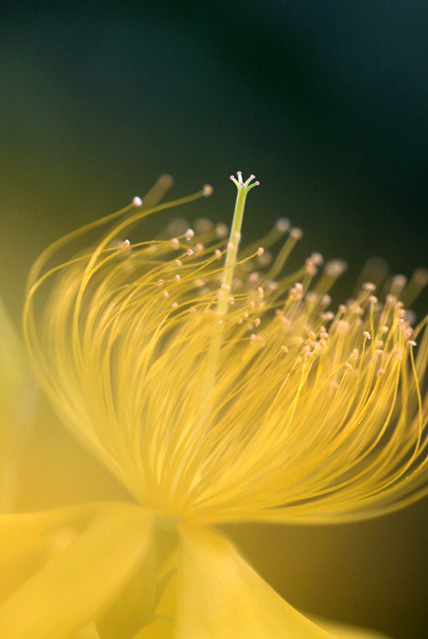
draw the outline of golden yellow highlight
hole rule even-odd
[[[323,257],[314,253],[296,273],[283,272],[288,256],[302,234],[282,220],[257,244],[237,252],[238,236],[235,227],[227,240],[223,224],[216,227],[206,219],[176,236],[130,242],[124,239],[130,228],[146,217],[210,194],[209,186],[195,195],[162,205],[146,205],[137,198],[132,205],[74,233],[54,244],[37,262],[30,276],[23,331],[39,378],[67,425],[104,461],[142,506],[196,525],[249,520],[276,522],[336,522],[375,516],[409,504],[427,492],[428,398],[424,393],[428,359],[428,335],[426,318],[413,329],[402,301],[415,296],[424,282],[421,271],[408,285],[395,279],[383,300],[375,298],[373,284],[365,283],[355,298],[331,312],[329,290],[345,266],[339,261],[327,262],[319,275]],[[64,246],[101,225],[116,222],[94,246],[81,246],[78,255],[48,268],[47,264]],[[268,250],[288,232],[287,239],[270,264]]]

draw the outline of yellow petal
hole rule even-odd
[[[152,517],[136,505],[111,504],[99,513],[80,536],[57,555],[0,606],[0,637],[11,639],[67,639],[74,633],[104,612],[124,588],[140,566],[150,550],[152,535]]]
[[[63,509],[37,513],[23,514],[0,515],[0,602],[7,598],[44,565],[52,556],[60,551],[83,531],[90,521],[107,504],[97,503],[91,503]]]
[[[72,635],[71,639],[101,639],[99,633],[97,632],[95,624],[91,623],[81,629]]]
[[[55,542],[55,536],[62,531],[70,528],[83,529],[94,515],[101,509],[107,506],[101,503],[89,503],[67,508],[43,512],[18,514],[8,514],[0,515],[0,562],[15,560],[30,554],[44,546]]]
[[[154,621],[146,626],[136,635],[134,639],[174,639],[174,627],[172,622],[168,620],[163,619],[159,619]]]
[[[232,544],[216,533],[202,529],[183,528],[181,532],[181,549],[178,574],[177,596],[176,639],[332,639],[334,635],[320,628],[302,615],[280,597],[245,561],[238,553]]]
[[[375,631],[360,627],[352,626],[318,618],[313,620],[323,628],[334,634],[337,639],[389,639],[386,635],[375,632]]]

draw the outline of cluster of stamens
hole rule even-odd
[[[428,406],[421,398],[421,388],[426,382],[428,343],[426,319],[415,326],[405,306],[426,283],[420,269],[408,283],[401,275],[393,279],[388,293],[378,300],[374,282],[364,283],[357,296],[334,309],[329,291],[347,266],[340,259],[324,263],[321,254],[312,252],[300,269],[290,274],[284,266],[302,232],[282,217],[258,243],[240,248],[243,206],[247,192],[259,184],[252,175],[245,182],[240,171],[231,178],[239,192],[230,236],[226,226],[201,217],[191,228],[175,222],[156,240],[116,241],[128,226],[122,221],[95,249],[58,267],[33,282],[27,310],[27,339],[52,398],[71,424],[98,451],[103,450],[111,468],[143,504],[172,513],[179,513],[206,521],[273,518],[294,519],[350,518],[357,508],[385,508],[410,497],[398,484],[426,458]],[[41,323],[37,322],[30,298],[43,282],[57,277]],[[135,197],[133,207],[143,207],[143,201]],[[416,357],[413,352],[419,337],[421,342]],[[201,195],[209,195],[211,188],[205,186]],[[399,442],[405,432],[407,438],[404,447]],[[145,212],[130,218],[130,225]]]

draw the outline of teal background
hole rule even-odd
[[[191,206],[185,214],[190,218],[203,214],[225,222],[230,219],[235,192],[227,177],[238,169],[256,174],[262,186],[251,193],[243,239],[254,239],[279,216],[287,216],[306,233],[296,255],[301,259],[316,249],[328,257],[343,257],[351,264],[340,288],[345,297],[367,257],[383,255],[393,271],[409,274],[414,267],[427,264],[428,8],[424,1],[265,0],[261,2],[155,1],[153,2],[12,5],[0,21],[0,285],[7,304],[18,322],[26,271],[45,245],[65,232],[122,206],[136,195],[143,195],[159,174],[167,172],[175,177],[174,195],[184,195],[209,182],[216,188],[212,198]],[[319,614],[371,625],[402,639],[425,637],[428,622],[426,529],[428,509],[426,501],[401,513],[376,521],[332,528],[237,527],[233,533],[261,573],[293,604]],[[39,455],[34,473],[23,489],[22,503],[52,505],[75,499],[76,475],[79,493],[89,499],[114,489],[105,475],[65,434],[46,428],[33,443]],[[418,302],[419,312],[427,312],[427,295]]]

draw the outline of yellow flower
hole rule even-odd
[[[318,277],[323,257],[314,253],[296,273],[283,273],[284,264],[302,232],[281,219],[259,244],[238,251],[246,196],[258,182],[232,176],[238,192],[231,233],[202,219],[191,229],[178,231],[176,236],[132,243],[123,238],[142,218],[211,193],[211,186],[185,199],[156,206],[155,201],[169,184],[165,177],[143,203],[136,197],[130,206],[61,239],[44,252],[31,271],[24,315],[24,335],[37,376],[66,424],[129,490],[129,503],[88,504],[60,511],[4,517],[0,522],[0,557],[49,556],[0,606],[0,636],[16,639],[149,639],[315,639],[377,635],[316,625],[288,605],[245,562],[228,540],[210,527],[220,524],[245,521],[330,523],[371,517],[405,506],[427,492],[427,440],[428,400],[420,395],[428,364],[428,333],[425,320],[412,330],[403,302],[413,299],[425,276],[420,270],[408,284],[396,277],[384,301],[375,298],[373,283],[365,283],[352,301],[331,313],[328,291],[345,266],[339,261],[328,262]],[[100,225],[116,221],[92,247],[82,249],[70,259],[49,266],[56,253]],[[268,248],[289,232],[275,259],[269,262]]]

